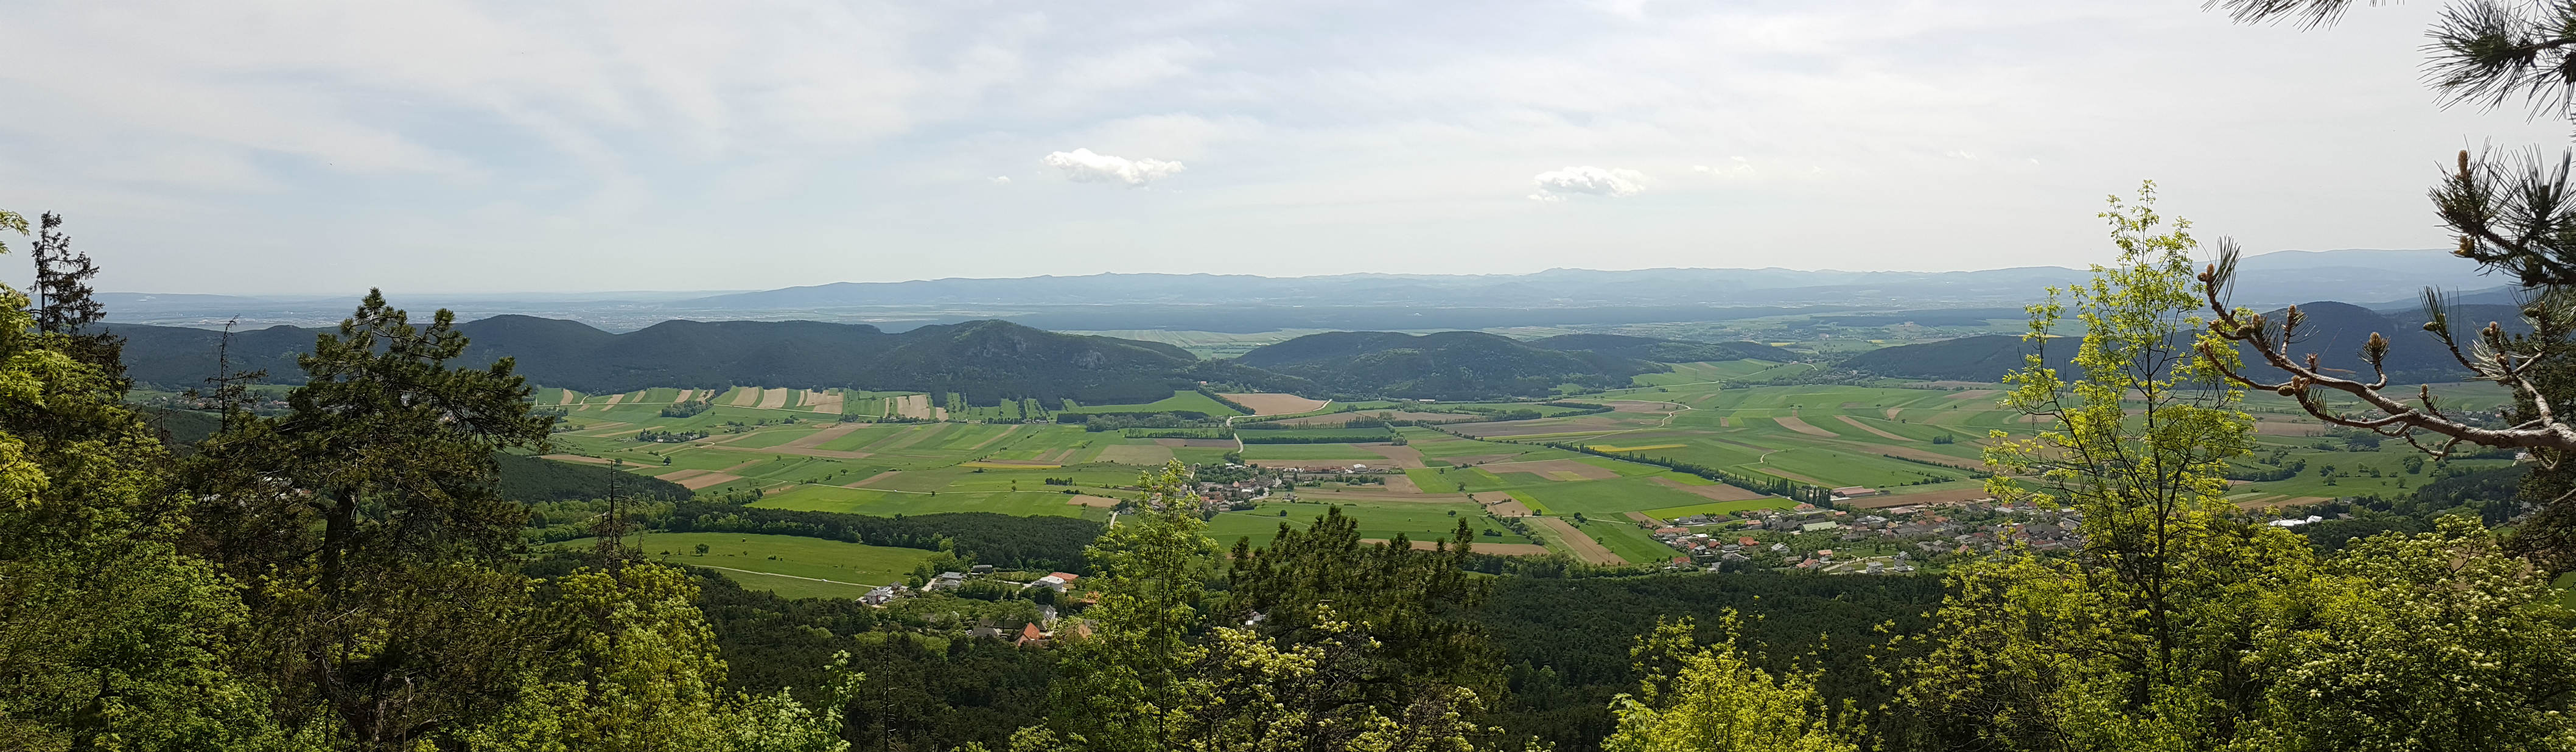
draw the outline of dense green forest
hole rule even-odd
[[[997,320],[928,326],[890,334],[868,325],[812,322],[669,321],[629,333],[609,333],[578,322],[510,315],[459,324],[457,330],[472,341],[463,361],[480,365],[505,356],[516,360],[519,374],[545,384],[593,392],[621,392],[654,387],[721,388],[736,385],[858,388],[962,393],[972,404],[989,405],[1006,398],[1067,399],[1097,403],[1150,402],[1207,380],[1278,392],[1312,389],[1294,378],[1199,360],[1178,348],[1158,343],[1047,332]],[[109,330],[127,341],[130,374],[140,381],[177,387],[193,386],[216,374],[223,333],[196,328],[119,325]],[[312,349],[317,330],[281,326],[233,333],[226,353],[231,370],[263,372],[269,383],[298,384],[303,377],[295,359]]]
[[[612,334],[578,322],[512,315],[461,323],[457,330],[469,338],[468,364],[513,357],[519,374],[544,384],[591,392],[622,392],[654,387],[719,388],[737,385],[856,388],[957,393],[976,406],[1029,397],[1051,405],[1067,399],[1090,404],[1147,403],[1210,384],[1250,391],[1465,400],[1546,395],[1563,383],[1622,387],[1633,374],[1665,370],[1663,363],[1750,358],[1793,359],[1788,351],[1754,343],[1707,343],[1615,335],[1563,335],[1525,343],[1493,335],[1458,331],[1423,337],[1385,332],[1338,332],[1305,337],[1257,349],[1236,360],[1200,360],[1179,348],[1159,343],[1041,331],[1005,321],[979,321],[887,333],[869,325],[810,322],[665,322],[633,332]],[[258,373],[266,383],[293,384],[303,379],[295,359],[311,350],[317,330],[281,326],[230,333],[183,327],[120,325],[108,330],[126,340],[128,371],[137,381],[183,389],[218,374],[218,344],[226,344],[222,366],[236,373]]]
[[[2362,373],[2370,368],[2362,359],[2364,345],[2374,333],[2386,333],[2393,340],[2382,366],[2397,383],[2435,383],[2461,380],[2469,375],[2436,338],[2422,330],[2420,313],[2382,313],[2346,303],[2326,301],[2302,304],[2301,347],[2319,354],[2322,366]],[[1886,377],[1993,382],[2024,365],[2024,357],[2038,350],[2018,336],[1984,335],[1876,349],[1851,356],[1838,363],[1840,368]],[[2482,324],[2493,320],[2515,334],[2530,331],[2516,307],[2498,305],[2465,305],[2454,308],[2454,316]],[[2043,353],[2052,367],[2066,368],[2074,354],[2071,348],[2054,347]],[[2259,365],[2253,372],[2277,376],[2277,371]],[[2286,309],[2266,314],[2275,321],[2285,317]]]
[[[795,535],[873,545],[952,551],[966,560],[1020,570],[1085,572],[1083,548],[1101,533],[1102,524],[1088,520],[1059,517],[1029,517],[977,512],[880,517],[838,513],[771,509],[715,504],[682,504],[657,524],[660,529],[675,532],[705,531]]]
[[[503,452],[494,455],[494,473],[498,491],[504,498],[528,503],[600,498],[610,486],[610,474],[615,471],[606,466],[556,461]],[[641,499],[676,501],[690,499],[694,493],[678,484],[650,477],[619,472],[615,484],[618,495]]]
[[[1388,332],[1331,332],[1304,336],[1247,351],[1237,363],[1308,379],[1335,395],[1380,395],[1399,398],[1471,399],[1545,396],[1567,382],[1598,387],[1627,386],[1634,375],[1665,370],[1663,366],[1634,358],[1582,350],[1551,350],[1497,335],[1475,332],[1443,332],[1419,336]]]

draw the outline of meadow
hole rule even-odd
[[[1067,400],[1060,413],[1137,413],[1194,412],[1216,417],[1235,416],[1245,414],[1196,391],[1177,391],[1171,396],[1154,402],[1137,404],[1105,404],[1083,405]]]
[[[900,582],[920,564],[935,556],[935,551],[877,546],[797,536],[726,533],[650,533],[635,536],[629,544],[651,559],[718,569],[747,588],[772,591],[784,597],[857,597],[875,586]],[[586,538],[556,543],[550,548],[585,550],[595,546],[595,540]],[[709,547],[705,554],[695,552],[698,544]]]
[[[1536,542],[1490,520],[1479,505],[1466,503],[1343,501],[1322,500],[1262,503],[1252,510],[1222,512],[1209,521],[1206,533],[1222,547],[1230,548],[1239,539],[1249,539],[1253,547],[1267,546],[1283,523],[1296,530],[1308,529],[1332,507],[1339,506],[1343,515],[1355,519],[1362,539],[1392,540],[1399,533],[1415,541],[1448,540],[1460,520],[1467,520],[1479,543],[1531,544]]]
[[[606,396],[541,388],[535,401],[566,411],[551,457],[573,461],[612,462],[693,488],[701,495],[771,508],[887,516],[969,511],[1106,520],[1140,473],[1168,462],[1218,464],[1237,452],[1245,462],[1292,467],[1364,465],[1401,470],[1381,484],[1309,484],[1210,520],[1211,537],[1265,543],[1283,521],[1302,528],[1332,503],[1359,519],[1368,538],[1443,539],[1464,518],[1482,541],[1647,564],[1673,555],[1643,527],[1666,520],[1791,506],[1789,501],[1662,466],[1676,464],[1827,487],[1868,486],[1888,494],[1862,503],[1863,508],[1978,497],[1981,450],[1993,430],[2025,435],[2039,425],[1999,406],[1993,386],[1882,381],[1869,385],[1731,386],[1783,374],[1791,364],[1733,361],[1678,365],[1673,372],[1640,376],[1632,388],[1561,398],[1613,408],[1610,412],[1534,403],[1337,402],[1312,415],[1358,418],[1400,411],[1435,416],[1528,409],[1544,417],[1354,431],[1327,424],[1240,434],[1320,440],[1384,437],[1385,441],[1250,444],[1141,436],[1015,418],[1047,409],[1022,402],[978,407],[947,401],[948,421],[880,422],[888,412],[917,416],[943,406],[920,394],[740,387],[713,394],[659,388]],[[2402,442],[2370,447],[2332,436],[2268,393],[2250,399],[2247,408],[2262,420],[2258,453],[2237,463],[2244,473],[2285,477],[2236,484],[2230,498],[2253,510],[2356,494],[2403,495],[2445,466],[2412,462]],[[1152,403],[1062,406],[1054,412],[1198,412],[1222,416],[1239,414],[1194,390]],[[1575,541],[1551,524],[1531,539],[1499,525],[1494,514],[1558,517],[1590,541]],[[2438,392],[2456,404],[2478,405],[2500,397],[2473,385],[2444,385]],[[664,416],[676,402],[708,402],[696,414]],[[799,581],[777,587],[817,591],[829,585]],[[2475,467],[2504,460],[2457,460],[2450,466]],[[768,572],[786,564],[736,568]]]

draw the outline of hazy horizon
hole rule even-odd
[[[962,281],[995,281],[1106,276],[1244,276],[1280,280],[1367,276],[1390,277],[1513,277],[1558,272],[1720,271],[1754,271],[1829,274],[1929,274],[2007,271],[2018,269],[2056,268],[2077,269],[2080,265],[2034,264],[2020,266],[1971,269],[1935,270],[1801,268],[1792,266],[1736,267],[1707,266],[1618,268],[1567,266],[1524,272],[1459,273],[1346,271],[1326,274],[1282,275],[1239,272],[1095,272],[1083,274],[1040,274],[1016,276],[957,276],[909,279],[812,281],[764,287],[709,289],[668,288],[664,289],[468,289],[462,290],[414,289],[383,285],[369,286],[393,294],[453,297],[460,298],[559,295],[570,299],[615,300],[616,295],[674,296],[703,294],[721,295],[847,284],[891,284]],[[205,295],[276,299],[322,298],[336,299],[360,293],[325,292],[303,293],[243,293],[188,290],[139,290],[105,289],[107,294],[180,296]],[[2370,253],[2448,254],[2440,249],[2351,248],[2319,250],[2290,249],[2246,254],[2247,259],[2279,254]],[[2477,271],[2473,263],[2461,261],[2463,272]]]

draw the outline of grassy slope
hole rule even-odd
[[[1232,416],[1244,414],[1215,401],[1195,391],[1176,391],[1172,396],[1152,403],[1088,405],[1067,408],[1059,411],[1065,413],[1143,413],[1181,411],[1198,412],[1213,416]]]
[[[1414,540],[1448,539],[1460,519],[1466,520],[1479,534],[1476,540],[1489,543],[1535,543],[1492,522],[1478,505],[1460,503],[1373,502],[1339,502],[1344,515],[1356,519],[1362,538],[1391,539],[1399,532]],[[1284,522],[1300,530],[1311,526],[1314,520],[1324,515],[1331,504],[1316,502],[1264,503],[1252,510],[1221,513],[1210,521],[1207,534],[1223,547],[1230,547],[1239,538],[1251,538],[1253,546],[1263,546],[1276,537],[1277,526]],[[1494,529],[1500,536],[1482,536],[1484,529]]]
[[[747,588],[769,590],[786,597],[856,597],[874,586],[898,581],[935,553],[916,549],[875,546],[796,536],[726,533],[652,533],[637,537],[645,556],[677,563],[787,576],[772,577],[720,570]],[[595,544],[590,538],[555,543],[553,548],[586,549]],[[694,555],[694,545],[709,545],[707,556]]]

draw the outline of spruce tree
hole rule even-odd
[[[124,378],[124,367],[121,361],[122,337],[91,329],[105,320],[104,304],[95,299],[91,281],[100,271],[87,253],[72,251],[70,237],[61,229],[64,221],[60,214],[49,212],[40,216],[39,235],[31,254],[35,269],[32,292],[34,317],[38,331],[68,338],[63,349],[75,358],[95,366],[111,378]]]

